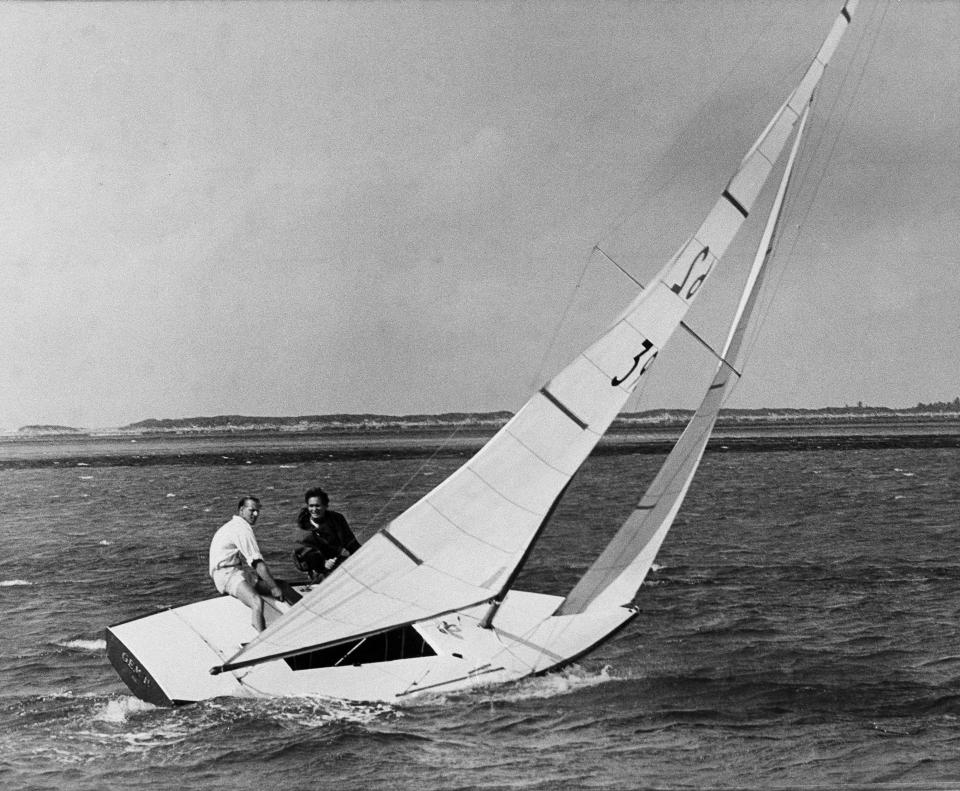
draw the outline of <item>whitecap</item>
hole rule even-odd
[[[94,714],[93,719],[106,722],[121,723],[126,722],[130,714],[134,714],[155,709],[154,705],[132,696],[126,696],[121,698],[110,700],[98,711]]]
[[[106,651],[106,642],[102,639],[92,640],[76,639],[63,642],[57,642],[56,644],[62,647],[86,651],[97,652]]]
[[[175,498],[177,494],[173,493],[167,493],[166,496],[168,498]]]
[[[20,579],[14,579],[12,580],[4,580],[0,581],[0,587],[8,587],[31,586],[35,584],[32,582]]]
[[[278,465],[280,470],[281,469],[294,469],[299,465],[287,464],[285,465]]]
[[[95,476],[89,475],[82,475],[78,477],[81,480],[93,480]]]
[[[113,542],[105,539],[97,543],[101,546],[108,546],[112,545]]]

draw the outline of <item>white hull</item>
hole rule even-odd
[[[315,696],[356,701],[400,702],[418,694],[451,692],[477,686],[506,682],[555,669],[581,656],[627,623],[636,611],[621,606],[600,612],[554,617],[562,597],[511,590],[489,630],[478,625],[488,608],[486,604],[432,619],[392,632],[388,642],[378,636],[359,646],[354,642],[297,657],[273,660],[212,676],[211,667],[222,665],[255,635],[247,607],[233,597],[223,596],[164,611],[109,627],[106,634],[110,661],[136,696],[158,705],[175,705],[224,696],[248,697]],[[267,620],[280,614],[273,610]]]

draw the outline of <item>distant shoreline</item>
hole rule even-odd
[[[138,437],[156,435],[191,436],[253,434],[280,435],[344,435],[360,433],[404,434],[408,433],[469,431],[494,432],[508,422],[513,413],[503,411],[487,413],[453,413],[397,416],[366,414],[343,414],[290,417],[262,417],[233,415],[171,419],[150,419],[115,428],[87,429],[56,425],[31,425],[0,435],[0,439],[54,437]],[[840,407],[817,409],[721,409],[716,428],[762,428],[843,426],[912,425],[923,426],[960,424],[960,403],[948,402],[903,409],[880,407]],[[610,433],[636,431],[669,431],[684,427],[694,411],[659,409],[620,415],[611,426]]]
[[[0,469],[48,467],[104,467],[108,466],[302,464],[337,461],[445,458],[469,458],[494,434],[498,427],[435,427],[399,430],[253,431],[159,432],[117,435],[41,435],[0,437]],[[905,449],[960,448],[960,420],[954,417],[944,420],[854,420],[823,422],[729,422],[717,426],[707,448],[707,453],[790,451],[839,451],[892,448]],[[675,425],[617,425],[599,441],[595,454],[666,454],[683,430],[679,422]]]

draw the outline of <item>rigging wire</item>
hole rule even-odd
[[[624,203],[624,207],[617,218],[607,223],[595,236],[600,239],[609,238],[618,233],[666,190],[682,176],[699,165],[687,157],[679,170],[672,170],[650,189],[643,189],[644,179],[637,177],[637,186]],[[549,357],[553,354],[559,337],[567,323],[568,317],[596,252],[602,255],[635,283],[640,285],[639,279],[604,252],[598,241],[587,255],[581,268],[575,285],[569,293],[565,306],[546,345],[534,377],[535,390],[544,379]],[[777,23],[780,17],[780,12],[773,10],[749,43],[741,49],[738,57],[720,76],[705,94],[710,97],[722,94],[733,78]],[[675,137],[672,147],[679,150],[690,147],[691,141],[702,135],[702,128],[695,124],[690,124]],[[706,99],[693,108],[691,115],[696,117],[711,99]],[[630,399],[639,400],[640,393],[631,394]],[[638,206],[641,194],[646,195],[643,204]],[[597,112],[593,111],[584,117],[589,118]],[[639,76],[633,86],[642,82]],[[628,411],[629,398],[623,410]]]
[[[768,296],[754,323],[750,338],[744,345],[741,361],[741,370],[745,367],[757,339],[771,312],[793,258],[801,236],[800,230],[805,226],[831,162],[844,127],[852,111],[853,102],[858,94],[880,35],[890,5],[888,1],[884,6],[879,21],[874,24],[875,12],[865,26],[868,30],[859,38],[851,58],[852,63],[865,48],[865,56],[857,72],[856,83],[845,99],[842,94],[850,76],[850,69],[844,72],[832,103],[823,115],[825,121],[822,131],[813,144],[806,141],[801,142],[801,159],[809,149],[811,153],[805,172],[798,174],[798,183],[812,182],[812,193],[804,199],[801,209],[799,195],[787,193],[785,215],[795,206],[801,214],[795,225],[788,249],[782,256],[783,264],[775,269],[765,289]],[[828,144],[827,140],[829,120],[837,115],[842,99],[844,104],[839,114],[839,122],[831,133]],[[776,251],[786,242],[779,233],[773,240],[773,246]],[[819,171],[811,181],[808,175],[818,162]],[[829,144],[826,156],[821,159],[820,151]]]
[[[406,479],[401,485],[393,490],[388,498],[383,502],[373,515],[366,520],[366,526],[368,530],[372,530],[371,534],[380,530],[371,528],[376,525],[381,516],[398,497],[405,492],[414,480],[421,476],[430,463],[444,450],[445,450],[468,424],[469,418],[465,418],[460,422],[454,424],[449,433],[441,437],[438,445],[417,467]]]

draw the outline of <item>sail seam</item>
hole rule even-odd
[[[428,498],[425,503],[441,518],[464,536],[474,540],[496,551],[511,553],[500,546],[488,541],[481,537],[465,529],[455,521]],[[469,471],[482,483],[488,488],[499,496],[506,502],[525,511],[532,516],[539,518],[539,513],[530,510],[506,498],[473,470]]]
[[[508,426],[506,432],[519,446],[523,448],[546,467],[560,475],[569,478],[573,473],[568,472],[558,467],[542,456],[534,449],[527,444],[519,437],[511,431]],[[481,476],[476,471],[472,470],[478,478],[489,486],[493,487]],[[517,504],[520,507],[539,516],[542,513],[538,511],[533,511],[521,505]],[[585,430],[590,430],[588,425]],[[509,499],[508,502],[514,502]]]
[[[789,122],[791,128],[795,125],[801,114],[789,104],[793,99],[792,93],[777,115],[775,120],[771,126],[771,130],[781,118],[783,118],[785,112],[789,111],[794,116],[793,120]],[[766,135],[760,142],[753,153],[763,157],[771,167],[775,166],[777,158],[771,159],[764,151],[762,147],[770,135]]]
[[[470,471],[482,482],[491,489],[496,492],[506,501],[530,514],[539,518],[542,517],[542,511],[530,509],[509,498],[476,471],[470,468]],[[522,447],[530,453],[547,467],[558,474],[565,475],[562,471],[550,464],[526,445],[519,440],[516,436],[510,433],[510,436]]]

